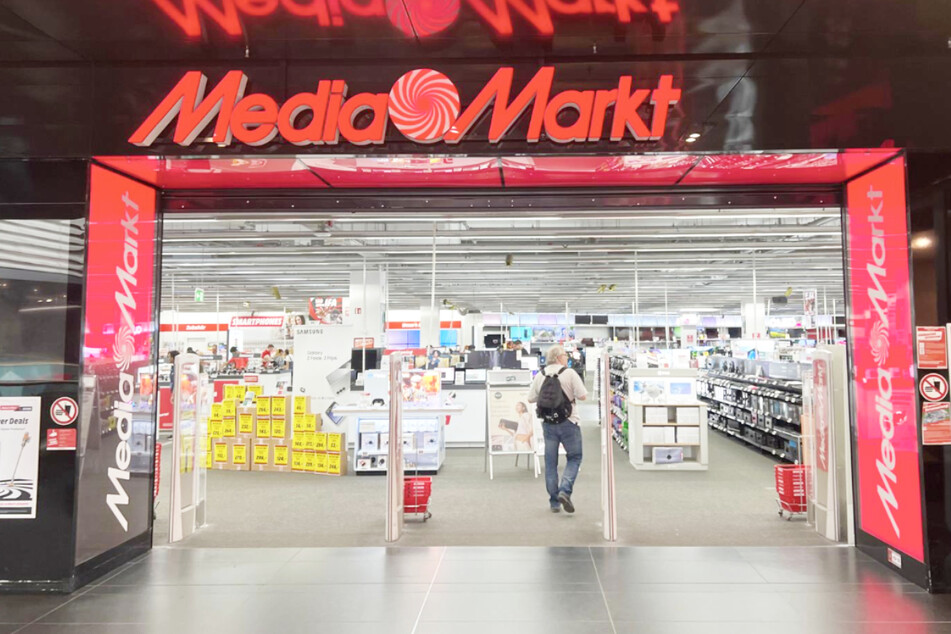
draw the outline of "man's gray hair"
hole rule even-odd
[[[565,349],[560,345],[554,345],[547,351],[546,356],[546,365],[557,364],[559,363],[559,357],[566,354]]]

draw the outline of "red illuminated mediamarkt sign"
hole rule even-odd
[[[280,105],[273,97],[258,93],[245,95],[248,79],[242,71],[232,70],[206,94],[207,77],[199,71],[188,71],[128,140],[139,147],[149,147],[175,121],[173,143],[189,147],[214,121],[213,142],[224,147],[235,139],[247,146],[262,146],[280,136],[287,142],[298,146],[339,144],[342,139],[354,145],[384,144],[390,122],[410,141],[423,144],[442,142],[455,145],[464,139],[484,113],[490,112],[489,143],[497,143],[512,136],[510,130],[526,110],[531,110],[525,142],[538,142],[544,136],[558,143],[597,141],[606,136],[615,143],[629,136],[638,141],[657,141],[663,137],[671,107],[679,102],[682,90],[674,87],[672,75],[661,75],[652,88],[634,88],[634,77],[623,74],[615,87],[593,90],[566,90],[552,94],[555,67],[541,67],[517,95],[513,95],[514,68],[502,66],[463,110],[457,88],[446,75],[430,69],[416,69],[401,76],[387,93],[359,93],[348,97],[345,79],[318,80],[316,92],[295,94]],[[567,109],[576,111],[569,124],[559,117]]]
[[[201,37],[212,24],[232,36],[241,36],[246,32],[242,21],[247,18],[265,18],[280,12],[308,21],[321,28],[344,27],[348,19],[370,20],[386,18],[407,37],[423,38],[442,32],[457,22],[463,3],[471,8],[496,35],[504,37],[513,35],[513,16],[517,16],[521,23],[543,36],[552,36],[555,31],[554,18],[579,19],[603,16],[616,20],[620,24],[627,24],[638,18],[651,18],[662,24],[670,23],[680,7],[676,0],[152,0],[155,4],[189,37]]]

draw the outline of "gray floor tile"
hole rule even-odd
[[[446,549],[445,560],[453,561],[458,560],[470,560],[483,561],[496,560],[511,561],[534,560],[542,559],[552,561],[566,560],[573,561],[591,559],[591,553],[587,547],[454,547]]]
[[[487,560],[481,561],[444,559],[439,568],[435,583],[530,583],[537,584],[549,581],[568,582],[597,583],[597,578],[594,567],[590,560],[554,560],[542,559],[538,560],[526,559],[510,561],[500,560]]]
[[[453,621],[442,622],[421,622],[413,634],[486,634],[490,632],[494,634],[614,634],[610,621],[565,622],[553,622],[549,621],[535,622],[493,623],[489,627],[485,622],[473,623],[461,623]]]
[[[316,631],[322,631],[313,621],[303,621],[296,623],[282,623],[279,630],[261,629],[261,624],[253,622],[233,622],[227,621],[227,630],[210,629],[205,623],[186,623],[175,625],[173,631],[167,624],[134,624],[128,625],[106,624],[87,624],[83,625],[65,624],[36,624],[28,627],[17,634],[171,634],[207,634],[225,631],[229,634],[262,634],[262,632],[280,632],[280,634],[312,634]],[[336,622],[331,625],[332,629],[324,628],[336,634],[412,634],[413,621],[400,622],[391,620],[377,623],[365,622]]]
[[[69,600],[69,595],[31,594],[10,594],[6,595],[0,594],[0,623],[28,623]]]
[[[163,561],[159,559],[149,559],[134,566],[106,581],[104,585],[257,585],[273,582],[285,563],[281,562],[205,561],[198,560],[172,561]]]
[[[803,634],[804,630],[801,624],[786,622],[727,622],[717,623],[673,622],[652,623],[615,621],[616,634],[775,634]],[[849,634],[837,626],[815,628],[808,630],[808,634]]]
[[[793,605],[782,595],[766,592],[757,592],[753,586],[745,593],[682,592],[678,593],[645,591],[638,589],[630,589],[625,592],[606,591],[605,595],[613,618],[618,621],[649,623],[683,622],[688,623],[746,622],[791,621],[794,614]]]
[[[290,560],[296,562],[304,561],[317,562],[360,561],[386,562],[397,561],[438,562],[446,549],[442,547],[425,548],[421,547],[371,547],[367,548],[301,548]]]
[[[17,634],[141,634],[160,631],[143,624],[113,624],[98,623],[94,624],[31,624]]]
[[[156,562],[205,562],[228,563],[234,562],[247,563],[275,563],[291,561],[303,549],[297,548],[185,548],[165,547],[152,549],[149,559]]]
[[[719,548],[678,546],[672,547],[638,547],[605,546],[591,548],[590,552],[596,563],[614,560],[632,564],[642,561],[669,561],[673,560],[702,561],[726,561],[741,562],[745,560],[736,549],[728,547]]]
[[[548,592],[544,593],[530,592],[500,593],[430,594],[421,616],[422,622],[499,622],[503,623],[530,622],[543,623],[605,621],[609,619],[603,597],[600,592]]]
[[[605,591],[617,589],[633,583],[705,583],[760,584],[766,582],[752,564],[740,561],[721,561],[706,559],[697,561],[683,560],[663,560],[659,559],[630,562],[615,559],[597,562],[597,570]]]
[[[411,583],[431,583],[438,561],[418,562],[402,560],[392,560],[374,561],[354,560],[339,562],[329,566],[319,562],[292,561],[283,566],[272,582],[278,584],[353,584],[378,583],[394,584]]]
[[[532,583],[511,583],[505,582],[483,583],[436,583],[431,586],[431,594],[458,593],[540,593],[563,592],[600,592],[600,586],[596,581],[590,582],[573,582],[561,580],[538,580]]]
[[[0,623],[0,634],[11,634],[17,630],[23,627],[23,624],[8,624]]]

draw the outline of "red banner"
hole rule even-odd
[[[919,561],[924,561],[919,455],[913,327],[911,309],[905,167],[902,157],[849,183],[847,189],[849,294],[850,300],[850,341],[854,366],[855,421],[856,425],[860,529]]]

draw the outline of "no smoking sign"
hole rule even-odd
[[[67,397],[62,397],[55,400],[52,405],[50,411],[51,417],[56,424],[63,426],[68,425],[74,422],[78,415],[78,405],[74,399]]]
[[[943,375],[935,373],[929,373],[922,377],[919,383],[919,389],[922,397],[929,401],[939,401],[943,400],[947,397],[949,389],[948,381]]]

